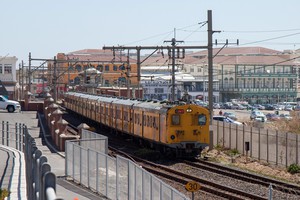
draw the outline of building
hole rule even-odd
[[[54,82],[56,83],[57,92],[63,92],[67,90],[70,86],[76,86],[80,85],[80,77],[85,75],[84,71],[90,68],[95,69],[101,73],[101,77],[97,78],[95,83],[100,87],[106,87],[121,86],[123,87],[128,85],[131,87],[138,87],[137,70],[136,60],[129,58],[124,52],[118,51],[105,50],[95,49],[87,49],[66,53],[58,53],[56,59],[56,63],[52,62],[48,62],[48,76],[47,78],[53,88]]]
[[[18,59],[14,56],[10,57],[11,56],[3,56],[5,57],[0,56],[0,79],[3,85],[6,89],[8,93],[9,98],[13,99],[17,99],[18,98],[16,92],[19,89],[16,89],[20,86],[17,84],[16,73],[16,63]]]
[[[170,97],[171,93],[172,67],[171,61],[168,56],[166,57],[162,54],[158,54],[151,57],[144,62],[141,69],[141,84],[144,90],[144,98],[149,99],[155,99],[160,100],[171,99]],[[199,99],[204,101],[208,101],[208,75],[207,70],[203,68],[195,69],[199,70],[199,74],[197,73],[192,73],[195,68],[190,68],[193,62],[197,63],[196,66],[198,66],[199,60],[198,58],[189,57],[184,59],[176,59],[174,74],[175,72],[175,93],[177,99],[181,99],[185,93],[189,94],[191,99]],[[215,74],[213,82],[213,96],[214,102],[219,102],[219,86],[217,77]],[[188,68],[190,70],[184,70]],[[186,67],[187,64],[189,67]],[[204,71],[206,72],[204,75]]]
[[[246,100],[250,103],[274,103],[286,101],[296,101],[297,95],[297,88],[299,77],[299,64],[292,59],[296,56],[295,55],[261,47],[244,47],[240,48],[225,48],[220,51],[220,49],[214,49],[213,71],[219,82],[220,93],[221,101],[225,102],[234,99]],[[206,72],[201,71],[207,66],[207,51],[201,51],[191,54],[189,54],[184,66],[184,71],[189,72],[196,77],[206,76]]]

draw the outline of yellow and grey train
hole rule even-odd
[[[114,97],[100,96],[74,92],[66,92],[64,98],[64,104],[67,109],[77,113],[87,118],[104,125],[113,129],[130,135],[148,143],[153,147],[158,148],[164,152],[175,152],[177,156],[195,156],[200,154],[201,150],[209,145],[209,111],[205,108],[194,104],[178,103],[172,103],[153,101],[144,101],[129,99],[123,99]]]

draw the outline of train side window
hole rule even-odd
[[[150,118],[151,117],[147,116],[147,125],[149,128],[150,124]]]
[[[207,121],[207,119],[206,115],[202,114],[198,115],[198,125],[205,125]]]
[[[174,115],[176,114],[172,115],[172,125],[180,125],[180,115]]]
[[[153,118],[154,117],[150,116],[150,127],[153,127]]]

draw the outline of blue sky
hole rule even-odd
[[[213,38],[223,43],[226,39],[234,43],[238,38],[241,46],[260,46],[277,50],[294,49],[300,49],[300,11],[300,0],[288,0],[284,1],[278,0],[267,1],[257,0],[246,1],[238,0],[189,0],[185,1],[179,0],[144,1],[140,0],[128,0],[124,1],[116,0],[0,0],[0,56],[17,56],[19,64],[23,59],[28,65],[28,55],[30,51],[33,58],[52,58],[59,52],[67,53],[73,51],[84,49],[95,48],[101,49],[104,45],[108,46],[119,45],[137,46],[144,45],[164,45],[163,41],[173,39],[175,30],[177,40],[184,40],[186,45],[207,45],[207,26],[200,27],[199,23],[207,20],[207,10],[212,10],[213,29],[222,32],[214,34]]]

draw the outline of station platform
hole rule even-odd
[[[30,134],[35,140],[38,149],[41,150],[43,155],[47,157],[48,161],[51,166],[51,170],[56,176],[56,193],[58,198],[69,200],[88,200],[90,199],[95,200],[108,199],[105,197],[95,193],[69,180],[65,176],[65,165],[64,152],[60,152],[56,151],[56,147],[52,145],[51,139],[42,140],[41,134],[47,134],[48,128],[44,125],[43,121],[39,122],[37,112],[31,111],[26,111],[9,113],[5,110],[0,110],[0,121],[8,121],[10,124],[21,123],[26,125]],[[0,145],[0,174],[1,178],[0,183],[0,188],[5,189],[9,189],[11,192],[10,196],[7,200],[27,199],[26,186],[25,167],[24,154],[16,149]],[[40,119],[44,119],[42,115]]]

